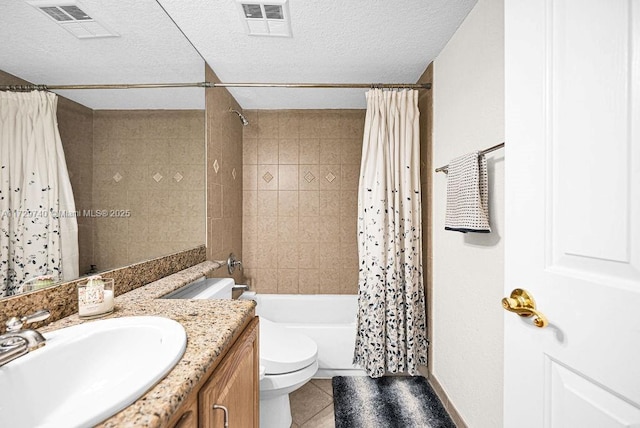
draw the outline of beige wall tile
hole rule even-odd
[[[300,243],[299,247],[298,260],[298,267],[306,269],[317,268],[319,267],[318,258],[318,243]]]
[[[208,216],[211,218],[219,219],[223,217],[222,185],[216,184],[210,184],[208,190]]]
[[[278,168],[278,190],[298,190],[298,165],[280,165]]]
[[[360,168],[359,164],[341,164],[341,190],[358,190]]]
[[[279,126],[278,133],[278,137],[281,139],[297,139],[299,136],[299,126],[300,128],[299,114],[295,111],[280,111],[278,115]]]
[[[320,190],[319,195],[319,215],[326,216],[336,216],[340,214],[340,192],[336,190]]]
[[[304,217],[300,216],[299,219],[299,231],[298,238],[300,243],[311,242],[318,242],[319,232],[318,217]]]
[[[280,165],[290,164],[297,165],[299,162],[299,144],[297,138],[295,139],[280,139],[278,147],[278,161]]]
[[[278,190],[278,169],[279,169],[277,164],[271,164],[265,165],[259,164],[257,170],[257,186],[258,190]]]
[[[252,217],[258,215],[258,191],[243,191],[243,217]]]
[[[284,191],[278,191],[278,216],[282,217],[285,216],[298,216],[298,191]]]
[[[319,213],[319,191],[299,191],[299,214],[302,218],[302,216],[317,216]]]
[[[344,285],[340,283],[341,277],[340,273],[340,269],[332,267],[323,267],[319,269],[319,289],[320,293],[325,294],[340,294],[340,293]]]
[[[257,238],[258,242],[265,242],[276,241],[278,238],[278,217],[257,217],[256,221],[257,233]]]
[[[243,165],[257,164],[255,177],[257,194],[252,194],[252,172],[244,173],[244,222],[243,250],[256,255],[244,264],[260,292],[298,293],[351,293],[357,290],[357,238],[355,230],[360,157],[364,110],[287,110],[281,111],[247,111],[251,125],[243,128],[243,136],[246,146],[243,152]],[[265,242],[261,239],[273,239],[271,228],[275,220],[277,227],[277,235],[274,241]],[[267,184],[262,177],[268,172],[274,178]],[[267,253],[274,250],[273,243],[277,242],[276,256]],[[343,279],[353,284],[342,284]]]
[[[299,261],[298,257],[299,251],[299,246],[298,242],[278,242],[278,260],[277,267],[280,269],[297,269],[299,266]]]
[[[257,138],[243,138],[243,164],[248,165],[257,164],[258,154],[258,142]]]
[[[256,259],[256,267],[259,268],[269,269],[277,267],[277,243],[274,241],[267,242],[258,242],[257,248]]]
[[[258,191],[257,198],[257,216],[278,216],[278,192],[274,190],[263,191]]]
[[[341,186],[341,165],[337,164],[327,165],[321,164],[319,171],[320,176],[319,179],[319,190],[340,190]]]
[[[262,164],[278,164],[278,156],[279,144],[277,139],[267,139],[262,138],[258,139],[257,158],[257,163]]]
[[[341,161],[342,140],[336,139],[323,139],[320,141],[319,162],[321,164],[335,164],[339,165]]]
[[[243,190],[257,190],[258,181],[257,165],[243,165]]]
[[[299,269],[299,294],[317,294],[319,291],[319,269]]]
[[[301,138],[299,141],[299,162],[302,164],[319,164],[320,142],[319,138]]]
[[[339,242],[324,242],[318,244],[318,258],[319,268],[324,269],[333,268],[337,268],[341,266],[341,246]]]
[[[279,216],[277,219],[277,224],[278,234],[277,238],[278,242],[299,242],[299,233],[298,229],[299,225],[298,217],[283,217]]]
[[[298,180],[300,190],[319,190],[319,169],[318,165],[308,164],[301,164],[298,168],[299,173]]]
[[[257,292],[261,293],[278,293],[278,272],[276,268],[272,269],[255,269],[255,280],[251,282]]]
[[[340,242],[340,216],[319,216],[318,219],[318,231],[319,229],[318,238],[319,242]]]
[[[243,127],[243,140],[248,138],[252,138],[257,139],[258,135],[258,117],[257,110],[244,110],[243,113],[248,121],[249,121],[249,125]]]
[[[243,260],[243,209],[246,208],[243,199],[243,187],[255,191],[254,181],[258,180],[252,169],[247,173],[245,185],[245,174],[243,170],[244,154],[252,166],[257,160],[257,142],[247,145],[247,150],[243,151],[243,135],[245,128],[256,129],[257,119],[249,113],[250,126],[244,127],[234,114],[227,112],[230,107],[242,112],[237,102],[225,88],[205,91],[207,142],[207,185],[218,184],[222,186],[222,218],[216,224],[216,234],[215,238],[209,234],[207,257],[214,260],[226,259],[230,252],[234,252],[239,259]],[[209,67],[205,65],[205,77],[207,81],[220,81]],[[256,204],[256,198],[252,193],[246,205],[251,210]],[[214,169],[215,160],[219,168],[217,174]],[[254,134],[251,138],[255,139],[259,136]],[[238,274],[236,279],[240,279],[240,274]]]
[[[263,138],[278,139],[279,119],[279,115],[277,111],[258,110],[258,138],[262,139]]]
[[[297,294],[299,290],[298,289],[299,277],[298,273],[298,269],[278,269],[278,281],[277,290],[279,294]]]
[[[352,191],[348,190],[344,190],[340,192],[340,212],[341,216],[352,217],[357,216],[358,196],[358,192],[354,190]]]

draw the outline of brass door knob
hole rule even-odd
[[[535,302],[532,296],[524,289],[514,289],[509,297],[502,298],[502,305],[505,310],[515,313],[523,317],[534,317],[533,322],[536,327],[543,328],[548,325],[548,320],[542,313],[537,310]]]

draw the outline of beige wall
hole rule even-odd
[[[433,349],[432,372],[468,426],[480,428],[502,427],[503,396],[503,311],[500,304],[504,281],[503,269],[504,259],[503,235],[504,231],[504,149],[488,155],[491,224],[493,231],[489,234],[464,234],[443,230],[446,198],[446,174],[432,172],[433,182],[433,284],[432,305],[433,333],[431,342]],[[453,158],[475,150],[480,150],[504,141],[504,47],[503,2],[499,0],[480,0],[434,63],[434,82],[433,167],[445,165]]]
[[[357,190],[364,123],[364,110],[261,110],[245,112],[251,124],[244,128],[244,206],[243,245],[245,273],[255,291],[266,293],[357,293],[358,284],[357,219]]]
[[[57,112],[58,125],[75,200],[76,210],[90,209],[92,204],[92,175],[93,137],[93,111],[88,108],[63,97],[59,97]],[[79,261],[79,272],[83,273],[89,271],[93,258],[93,218],[78,217]],[[0,70],[0,85],[24,85],[30,83]]]
[[[98,110],[94,111],[93,210],[131,210],[130,217],[111,216],[95,218],[95,235],[94,262],[99,270],[125,265],[197,246],[205,242],[204,112],[196,110]]]
[[[232,108],[242,112],[240,107],[229,91],[223,88],[206,89],[207,171],[207,256],[208,260],[226,260],[232,251],[243,262],[242,233],[242,193],[243,171],[242,159],[243,135],[242,124],[238,116],[228,110]],[[206,71],[206,80],[210,82],[220,82],[208,65]],[[219,269],[213,273],[217,276],[229,276],[226,269]],[[241,271],[236,271],[234,277],[238,283],[243,282]]]

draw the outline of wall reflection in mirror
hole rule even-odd
[[[73,279],[202,245],[205,241],[205,133],[204,90],[193,89],[179,90],[142,89],[138,90],[65,91],[56,97],[45,91],[27,93],[3,91],[0,105],[2,145],[1,231],[0,298],[7,297]],[[20,46],[21,54],[5,44],[0,49],[0,58],[6,59],[0,71],[0,85],[35,84],[72,84],[95,83],[118,83],[187,82],[204,80],[204,63],[189,43],[155,2],[143,1],[144,5],[165,27],[159,31],[181,39],[175,42],[191,62],[183,61],[184,68],[173,68],[174,76],[165,76],[156,68],[140,63],[130,81],[121,73],[101,75],[98,69],[89,69],[86,61],[98,50],[135,58],[136,52],[117,52],[118,38],[95,39],[90,46],[73,38],[58,37],[57,44],[67,43],[74,54],[61,59],[46,55],[39,59],[41,70],[33,71],[30,57],[46,48],[51,35],[64,30],[45,22],[42,38],[32,35]],[[24,20],[20,25],[28,28],[32,20],[42,23],[40,13],[24,2],[15,2],[16,14]],[[28,121],[33,119],[33,113],[20,117],[30,102],[38,112],[48,104],[57,120],[42,118],[43,128]],[[121,37],[138,30],[128,28],[125,21],[119,20],[117,32]],[[33,43],[32,49],[26,49],[25,43]],[[61,81],[61,72],[69,81]]]

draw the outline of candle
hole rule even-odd
[[[113,289],[114,279],[103,279],[99,276],[93,276],[88,278],[87,282],[79,284],[78,289],[78,314],[80,318],[94,318],[111,313],[114,309],[114,291]]]

